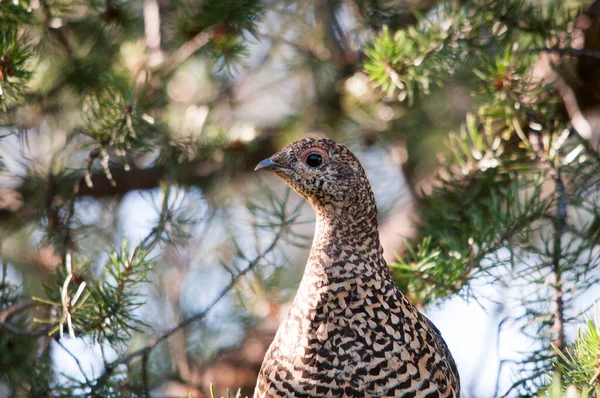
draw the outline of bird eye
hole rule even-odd
[[[312,153],[307,156],[306,161],[305,161],[308,166],[313,167],[317,167],[321,165],[323,160],[322,156],[320,154],[316,153]]]

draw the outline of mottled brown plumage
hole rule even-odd
[[[377,207],[369,182],[357,158],[347,149],[331,140],[310,137],[291,144],[258,165],[257,169],[267,168],[272,170],[312,205],[317,217],[315,236],[303,278],[289,314],[280,327],[265,357],[258,379],[254,397],[460,397],[459,373],[453,359],[437,328],[410,303],[397,287],[383,258],[377,227]]]

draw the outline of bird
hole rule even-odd
[[[460,398],[460,381],[457,367],[448,347],[436,326],[413,305],[399,289],[385,260],[379,238],[377,222],[378,212],[374,195],[365,172],[356,156],[344,146],[330,139],[312,137],[293,142],[272,156],[260,162],[254,170],[271,170],[310,204],[316,215],[315,233],[306,266],[297,292],[288,314],[279,327],[262,363],[253,397],[379,397]]]

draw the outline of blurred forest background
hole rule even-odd
[[[259,365],[300,279],[314,228],[312,210],[275,178],[251,173],[255,165],[289,142],[310,135],[328,136],[348,146],[363,162],[377,195],[382,243],[401,289],[438,324],[458,362],[465,397],[528,396],[600,396],[600,325],[593,307],[599,300],[600,258],[600,1],[576,0],[278,0],[0,0],[0,397],[79,396],[207,397],[212,382],[218,397],[241,387],[241,395],[251,395]]]

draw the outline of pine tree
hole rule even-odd
[[[266,2],[255,0],[38,1],[0,1],[0,392],[18,396],[148,396],[168,382],[182,382],[191,393],[209,386],[193,376],[213,360],[217,350],[243,339],[242,327],[258,328],[257,308],[276,308],[293,290],[285,264],[293,262],[292,247],[306,247],[302,206],[289,191],[275,193],[268,183],[251,192],[239,182],[254,165],[297,136],[317,129],[358,149],[387,142],[405,149],[409,158],[401,163],[418,205],[419,228],[392,266],[399,285],[417,305],[424,306],[456,295],[479,301],[474,285],[485,283],[508,288],[519,299],[522,316],[501,323],[516,325],[537,344],[516,367],[521,371],[510,389],[496,395],[599,396],[598,320],[589,320],[572,339],[567,326],[584,323],[596,298],[580,304],[598,284],[600,216],[596,201],[600,163],[594,119],[598,104],[600,49],[598,3],[511,0],[423,1],[416,6],[374,1]],[[255,90],[248,102],[260,102],[264,92],[252,86],[255,79],[297,94],[275,122],[245,123],[239,105],[246,92]],[[470,110],[453,133],[448,122],[433,123],[427,113],[448,108],[442,93],[454,84],[471,90]],[[137,190],[147,193],[135,214],[147,221],[142,235],[128,237],[122,232],[126,195]],[[101,367],[90,373],[83,363],[89,355],[68,348],[73,338],[97,348]],[[59,373],[57,357],[77,365],[77,375]],[[183,289],[194,289],[202,308],[190,306]],[[428,173],[436,173],[431,182],[423,183]]]
[[[526,369],[506,394],[515,389],[521,394],[534,394],[551,370],[553,359],[561,369],[570,345],[565,333],[566,325],[580,319],[581,313],[573,308],[574,300],[598,284],[597,233],[596,177],[600,166],[596,142],[589,124],[581,114],[574,91],[568,82],[587,61],[600,59],[599,54],[582,46],[593,47],[597,39],[578,27],[588,17],[578,4],[548,1],[540,5],[522,1],[474,1],[470,2],[445,2],[414,26],[392,33],[385,27],[367,51],[365,69],[376,86],[380,87],[387,98],[411,102],[415,96],[427,95],[433,87],[443,85],[451,78],[472,72],[477,80],[473,85],[476,110],[468,115],[458,132],[450,135],[442,169],[436,179],[432,194],[425,196],[420,231],[423,241],[417,242],[394,266],[399,283],[414,294],[414,299],[425,303],[452,294],[472,294],[469,285],[480,279],[517,289],[525,314],[506,321],[518,323],[522,333],[541,343],[520,364]],[[582,98],[585,90],[573,82]],[[574,347],[585,344],[580,336]],[[585,44],[575,38],[585,34]]]

